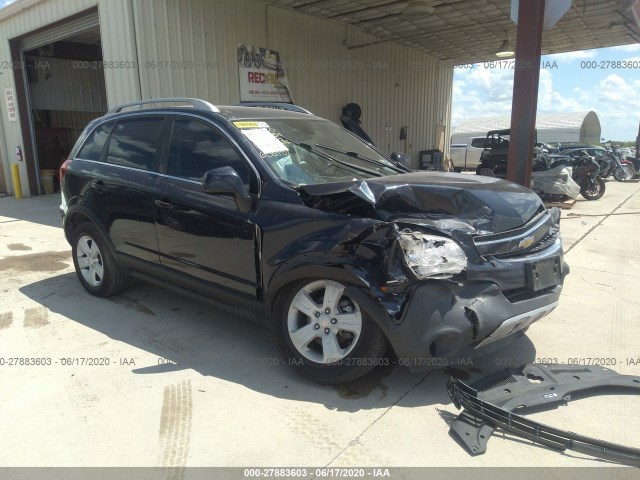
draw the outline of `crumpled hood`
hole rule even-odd
[[[435,172],[414,172],[403,174],[346,182],[300,186],[298,190],[303,201],[308,206],[325,211],[366,217],[388,221],[403,222],[430,226],[445,232],[461,229],[478,233],[497,233],[516,228],[523,225],[544,208],[538,195],[526,188],[511,182],[484,176]]]

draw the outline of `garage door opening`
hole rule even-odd
[[[100,31],[96,13],[45,29],[19,40],[19,45],[23,63],[22,75],[26,101],[23,110],[29,112],[28,119],[21,118],[25,152],[31,195],[49,194],[59,191],[59,167],[67,157],[86,125],[92,120],[105,114],[107,110],[107,104]]]
[[[24,52],[31,110],[31,121],[34,135],[36,154],[40,176],[40,184],[45,193],[53,193],[58,189],[57,172],[84,128],[90,121],[104,114],[107,110],[106,94],[102,64],[102,53],[99,28],[95,27],[72,37],[36,48]]]

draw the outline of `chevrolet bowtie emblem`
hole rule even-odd
[[[529,247],[533,244],[535,240],[534,236],[530,236],[523,239],[519,242],[518,247],[519,248],[525,249]]]

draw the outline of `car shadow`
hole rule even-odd
[[[60,193],[37,196],[17,200],[15,197],[9,196],[0,198],[0,216],[12,219],[4,221],[12,221],[21,220],[33,223],[61,228],[60,204],[61,200]]]
[[[191,369],[201,374],[242,385],[252,390],[280,398],[323,404],[328,409],[351,412],[392,406],[411,407],[449,404],[450,400],[444,387],[450,375],[473,380],[503,367],[503,358],[534,359],[536,351],[528,338],[523,337],[507,348],[473,361],[473,366],[465,365],[427,373],[411,373],[407,368],[396,364],[392,354],[387,358],[389,365],[377,368],[367,375],[344,385],[334,386],[319,385],[298,376],[279,356],[269,330],[262,326],[212,308],[210,304],[140,281],[134,281],[124,293],[108,299],[92,297],[82,288],[74,273],[65,273],[25,285],[19,289],[23,294],[70,321],[81,324],[114,340],[125,343],[141,351],[134,359],[136,364],[120,366],[131,370],[131,375],[170,375],[175,371]],[[415,389],[419,394],[407,395]],[[121,359],[111,358],[113,364]]]

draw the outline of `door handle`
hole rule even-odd
[[[106,189],[106,187],[103,181],[101,180],[97,180],[99,181],[94,181],[91,183],[91,187],[98,192],[104,192]]]
[[[154,201],[155,205],[161,208],[169,210],[173,210],[176,208],[175,207],[170,201],[156,200]]]

